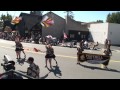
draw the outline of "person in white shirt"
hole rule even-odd
[[[86,48],[87,50],[88,46],[88,42],[86,40],[84,43],[84,48]]]

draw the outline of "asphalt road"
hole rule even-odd
[[[120,79],[120,51],[113,47],[113,56],[111,58],[110,63],[108,67],[111,70],[105,70],[100,68],[100,65],[90,64],[85,62],[81,65],[77,65],[76,62],[76,52],[77,52],[76,48],[69,48],[67,47],[53,46],[54,50],[55,48],[55,53],[57,57],[56,58],[58,62],[58,66],[60,67],[56,67],[55,61],[53,60],[52,59],[53,70],[49,70],[46,68],[45,67],[45,53],[38,52],[34,52],[33,49],[34,47],[38,48],[43,51],[45,51],[45,47],[44,45],[36,44],[27,43],[23,43],[24,48],[28,48],[31,50],[27,50],[25,51],[28,59],[29,55],[30,56],[34,57],[35,61],[35,63],[39,65],[40,69],[40,78],[43,79]],[[14,48],[15,43],[11,41],[0,40],[0,63],[4,62],[3,61],[3,56],[6,54],[10,55],[13,60],[16,61],[16,59],[15,46]],[[24,73],[26,72],[28,66],[29,65],[25,62],[22,66],[17,63],[16,64],[16,70],[20,71]],[[102,54],[103,51],[101,49],[96,51],[90,50],[86,50],[83,52],[92,53],[97,53]],[[3,71],[3,67],[1,65],[0,67],[0,73],[4,72]],[[49,67],[49,62],[48,65]],[[23,57],[23,54],[22,55]]]

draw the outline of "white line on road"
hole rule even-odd
[[[78,57],[72,56],[60,55],[55,55],[59,57],[71,58],[75,58],[76,59]],[[41,53],[33,51],[29,51],[25,50],[27,52],[33,53],[36,54],[40,54],[45,55],[45,53]],[[8,47],[4,46],[0,46],[0,47],[10,49],[14,50],[15,48]],[[110,60],[110,62],[120,62],[120,60]]]

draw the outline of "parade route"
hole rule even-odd
[[[77,57],[72,56],[60,55],[55,55],[58,57],[68,58],[72,58],[77,59]],[[27,52],[37,54],[41,54],[45,55],[45,53],[37,52],[33,51],[35,50],[29,51],[30,50],[25,50],[25,52]],[[8,49],[10,49],[14,50],[14,48],[2,46],[0,46],[0,47]],[[110,60],[110,62],[119,62],[120,64],[120,60]]]
[[[119,52],[113,52],[113,56],[111,57],[110,64],[108,66],[109,70],[105,70],[100,68],[100,65],[96,64],[90,64],[86,62],[80,64],[83,64],[81,65],[77,65],[76,63],[77,59],[76,54],[77,51],[76,48],[72,48],[56,46],[53,46],[53,47],[55,50],[56,58],[58,62],[58,67],[54,66],[56,65],[54,60],[52,60],[53,69],[54,70],[50,71],[46,68],[45,67],[45,53],[37,52],[33,51],[25,50],[27,58],[30,56],[34,57],[35,61],[35,63],[39,65],[40,69],[40,78],[43,79],[120,79],[120,61]],[[3,56],[6,54],[10,55],[13,60],[16,61],[17,61],[16,59],[15,46],[14,48],[15,43],[12,41],[4,41],[6,42],[0,40],[0,54],[1,52],[0,59],[1,57],[0,63],[3,63]],[[45,51],[45,45],[38,44],[24,43],[23,42],[23,46],[26,48],[33,48],[35,47],[41,49],[43,51]],[[27,63],[24,63],[22,66],[17,63],[16,64],[16,70],[23,72],[26,72],[28,65]],[[102,51],[100,50],[97,51],[93,50],[86,50],[83,52],[92,53],[97,53],[102,54]],[[0,73],[3,72],[3,69],[1,65],[0,68]],[[48,62],[48,66],[49,68],[49,64]],[[22,56],[23,58],[23,53]]]

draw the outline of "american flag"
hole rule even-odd
[[[67,39],[68,38],[65,32],[63,32],[64,36],[64,39]]]

